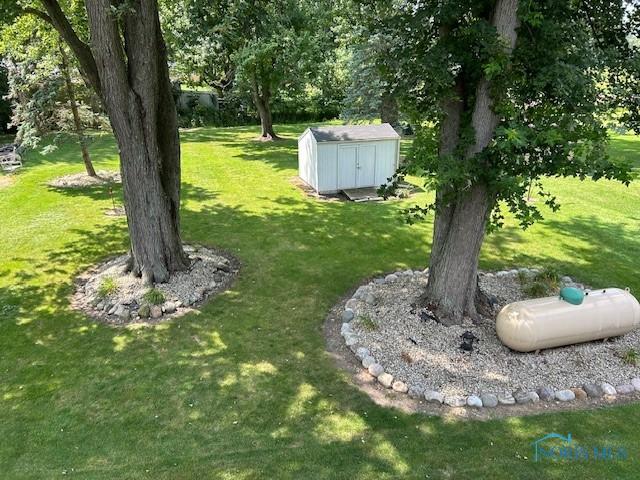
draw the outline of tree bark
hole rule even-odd
[[[279,139],[274,130],[271,109],[270,105],[271,93],[269,89],[265,87],[260,88],[255,77],[252,81],[252,96],[261,121],[261,136],[258,138],[263,141],[270,141]]]
[[[79,114],[73,85],[71,77],[68,58],[64,47],[60,46],[61,60],[61,69],[66,83],[68,98],[73,117],[74,127],[80,146],[83,160],[87,174],[92,177],[96,177],[97,175],[91,161],[84,133],[84,128]]]
[[[495,203],[495,196],[485,184],[477,183],[462,192],[438,191],[436,195],[436,208],[429,280],[424,298],[436,312],[441,321],[448,325],[460,323],[465,316],[476,319],[480,299],[477,275],[479,256],[491,210]],[[475,102],[471,116],[471,121],[475,134],[475,140],[465,153],[463,161],[476,161],[475,156],[489,145],[499,121],[498,117],[493,110],[493,100],[490,94],[491,82],[483,77],[475,88]],[[452,155],[459,146],[461,121],[468,106],[464,103],[464,86],[460,75],[456,83],[456,96],[443,102],[444,117],[441,125],[439,155],[445,157]],[[508,53],[515,47],[516,37],[518,0],[497,0],[492,13],[492,22],[498,33],[505,40]]]
[[[71,24],[64,14],[57,0],[40,0],[46,11],[46,13],[38,11],[34,9],[28,9],[27,11],[38,16],[51,24],[70,47],[77,59],[84,76],[100,96],[101,89],[100,80],[93,55],[90,46],[85,43],[78,37]]]
[[[132,11],[118,21],[112,13],[110,0],[85,0],[90,26],[92,52],[100,79],[102,98],[109,116],[120,151],[125,206],[131,242],[131,270],[149,283],[167,281],[171,273],[188,268],[188,259],[183,250],[180,235],[179,209],[180,205],[180,151],[176,109],[172,94],[168,71],[165,45],[160,28],[156,1],[132,1]]]
[[[382,96],[380,110],[381,123],[389,123],[392,127],[396,128],[399,124],[399,116],[398,103],[396,97],[390,92],[385,92]]]
[[[131,249],[129,266],[132,272],[143,277],[147,283],[167,281],[171,273],[188,268],[189,261],[182,247],[180,235],[180,149],[176,109],[168,73],[166,48],[160,27],[157,0],[130,0],[122,13],[113,8],[118,3],[111,0],[85,0],[90,33],[90,46],[82,41],[65,15],[57,0],[40,0],[46,12],[30,9],[26,13],[31,13],[50,23],[67,43],[78,60],[81,70],[102,101],[110,120],[119,148],[125,207],[129,229]]]

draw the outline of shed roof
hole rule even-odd
[[[316,127],[310,127],[309,130],[317,142],[344,142],[357,141],[376,140],[399,139],[400,137],[390,124],[385,123],[378,125],[352,125],[338,126]]]

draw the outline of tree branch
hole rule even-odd
[[[30,7],[26,7],[22,9],[22,13],[29,14],[35,16],[52,25],[52,21],[50,17],[44,12],[35,8]]]
[[[591,16],[591,11],[587,5],[585,1],[581,1],[581,5],[588,23],[592,31],[595,40],[598,47],[605,49],[601,41],[600,36],[597,30],[593,20]]]
[[[79,38],[68,19],[62,10],[57,0],[40,0],[47,13],[41,12],[48,19],[47,21],[54,27],[69,46],[74,53],[79,62],[81,69],[98,95],[101,96],[101,85],[94,57],[89,46]],[[41,18],[45,19],[42,15],[37,15]],[[35,15],[37,12],[29,12]]]

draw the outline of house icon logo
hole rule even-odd
[[[590,445],[575,445],[570,432],[566,436],[553,432],[547,434],[531,443],[534,453],[534,462],[545,460],[578,461],[626,461],[629,457],[629,453],[625,447],[614,443],[610,444]]]
[[[538,439],[531,443],[534,450],[534,461],[538,461],[544,457],[549,457],[554,455],[558,448],[565,450],[571,448],[572,438],[571,433],[569,433],[565,436],[552,432]],[[552,439],[560,439],[561,447],[549,447],[548,442]]]

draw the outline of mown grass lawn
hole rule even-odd
[[[336,369],[324,349],[322,323],[330,306],[364,277],[396,268],[426,266],[432,223],[409,226],[400,223],[398,212],[407,203],[357,204],[319,202],[305,197],[290,181],[296,174],[296,137],[304,126],[280,127],[287,141],[271,144],[253,143],[257,128],[203,129],[183,132],[183,228],[185,241],[223,247],[239,257],[244,265],[233,289],[211,302],[200,312],[158,326],[118,329],[92,323],[67,305],[75,273],[127,247],[125,221],[102,214],[112,204],[107,190],[59,191],[44,185],[50,178],[82,170],[78,151],[70,144],[48,157],[33,155],[11,185],[0,189],[0,478],[312,478],[343,479],[396,478],[638,478],[640,474],[640,405],[485,422],[466,422],[406,414],[377,406],[349,383],[347,375]],[[640,183],[627,188],[608,182],[594,183],[552,178],[548,183],[563,204],[563,210],[523,233],[509,220],[505,229],[489,238],[482,253],[482,267],[490,269],[551,264],[585,282],[603,286],[628,286],[640,294]],[[629,461],[533,462],[530,442],[550,432],[571,433],[578,445],[613,445],[627,448]],[[117,152],[110,137],[102,136],[91,147],[98,169],[117,168]],[[612,144],[614,154],[640,164],[640,139],[619,135]]]

